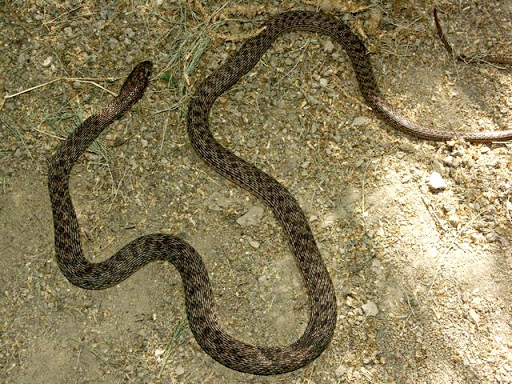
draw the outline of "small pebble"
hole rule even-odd
[[[43,61],[42,65],[43,67],[47,67],[51,65],[52,61],[52,57],[50,56],[49,56]]]
[[[259,242],[254,240],[250,240],[249,243],[253,248],[258,249],[260,247],[260,243]]]
[[[433,191],[437,191],[444,190],[446,187],[446,183],[442,177],[438,172],[433,172],[430,177],[428,182],[429,188]]]
[[[360,116],[362,117],[358,117],[354,118],[353,122],[351,123],[355,126],[359,126],[367,124],[370,121],[369,118],[368,118],[364,116]]]
[[[334,49],[335,47],[332,41],[328,40],[324,45],[324,51],[328,53],[331,53]]]
[[[474,322],[477,327],[480,323],[480,317],[476,311],[474,309],[470,309],[469,311],[469,315]]]
[[[177,376],[179,376],[183,375],[185,371],[183,367],[180,365],[176,367],[175,372]]]
[[[377,306],[374,302],[370,301],[366,302],[368,303],[363,304],[361,308],[366,315],[367,316],[375,316],[377,315],[379,311]]]

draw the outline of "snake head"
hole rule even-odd
[[[135,66],[134,68],[123,84],[117,98],[121,100],[129,106],[131,106],[137,102],[143,95],[149,83],[153,65],[151,61],[143,61]]]

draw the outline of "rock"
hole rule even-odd
[[[183,375],[185,371],[183,367],[180,365],[176,367],[175,372],[177,376],[179,376]]]
[[[430,189],[435,192],[443,190],[446,188],[446,183],[442,177],[438,172],[433,172],[430,177],[429,180],[428,184]]]
[[[254,249],[258,249],[260,247],[260,243],[259,242],[254,240],[250,240],[249,243]]]
[[[362,117],[358,117],[354,118],[353,122],[351,123],[355,126],[359,126],[367,124],[370,120],[370,119],[364,116],[360,116]]]
[[[335,47],[332,41],[331,40],[327,40],[327,41],[324,45],[324,51],[328,53],[331,53],[334,49]]]
[[[362,307],[361,307],[366,316],[375,316],[377,315],[379,311],[377,306],[374,302],[370,301],[368,301],[368,302],[362,305]]]

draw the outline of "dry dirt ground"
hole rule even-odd
[[[447,143],[425,142],[396,132],[375,118],[363,103],[345,52],[327,38],[309,33],[291,33],[280,39],[248,76],[217,101],[210,120],[216,136],[223,144],[281,181],[297,198],[308,217],[336,289],[339,310],[335,335],[324,353],[308,366],[289,374],[263,378],[235,372],[217,363],[201,350],[187,326],[180,277],[172,266],[159,262],[148,266],[117,286],[103,291],[86,291],[73,286],[61,274],[54,259],[52,217],[46,186],[48,159],[71,129],[113,97],[105,89],[115,92],[137,61],[151,58],[156,68],[144,99],[105,132],[74,169],[71,184],[86,256],[99,262],[139,235],[159,232],[179,234],[199,250],[207,264],[223,326],[236,337],[256,344],[285,345],[299,337],[308,318],[308,306],[301,279],[280,227],[267,208],[249,194],[217,175],[194,154],[186,135],[185,119],[187,104],[197,84],[240,46],[240,39],[256,30],[269,15],[291,9],[322,9],[347,21],[369,48],[378,79],[389,101],[411,118],[431,126],[463,130],[500,130],[512,128],[511,68],[455,62],[442,47],[433,27],[432,10],[435,4],[452,45],[468,55],[495,54],[512,55],[512,3],[508,1],[432,1],[246,2],[123,1],[99,2],[3,1],[0,12],[0,91],[4,101],[0,115],[0,382],[14,383],[512,383],[512,212],[511,144],[470,145],[457,140]],[[428,180],[437,171],[446,185],[442,190],[431,190]]]

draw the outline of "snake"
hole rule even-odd
[[[153,65],[149,60],[139,63],[125,80],[118,95],[78,126],[58,148],[50,160],[48,171],[48,184],[53,216],[56,261],[64,276],[73,284],[81,288],[96,290],[112,287],[152,261],[169,261],[178,271],[182,280],[188,324],[197,342],[205,352],[218,362],[237,371],[259,375],[272,375],[293,371],[306,365],[318,357],[330,343],[336,327],[337,311],[335,289],[317,246],[306,216],[294,197],[282,184],[250,163],[235,155],[216,140],[209,127],[209,114],[216,100],[254,67],[276,39],[284,33],[301,30],[328,35],[346,51],[352,65],[363,98],[379,118],[398,130],[421,139],[442,140],[460,137],[471,142],[487,142],[511,139],[512,131],[484,132],[456,132],[436,130],[419,125],[402,116],[386,103],[379,89],[366,48],[361,39],[342,21],[321,12],[289,11],[270,18],[258,35],[247,40],[237,52],[203,81],[197,88],[189,103],[187,119],[187,131],[192,146],[199,156],[217,172],[262,200],[271,210],[284,229],[309,298],[310,316],[302,335],[288,346],[258,346],[236,339],[223,330],[216,312],[212,288],[206,267],[200,255],[189,243],[174,235],[157,233],[142,236],[130,242],[105,261],[92,263],[85,256],[80,241],[80,228],[69,191],[69,181],[72,169],[82,154],[103,131],[141,99],[149,83]]]

